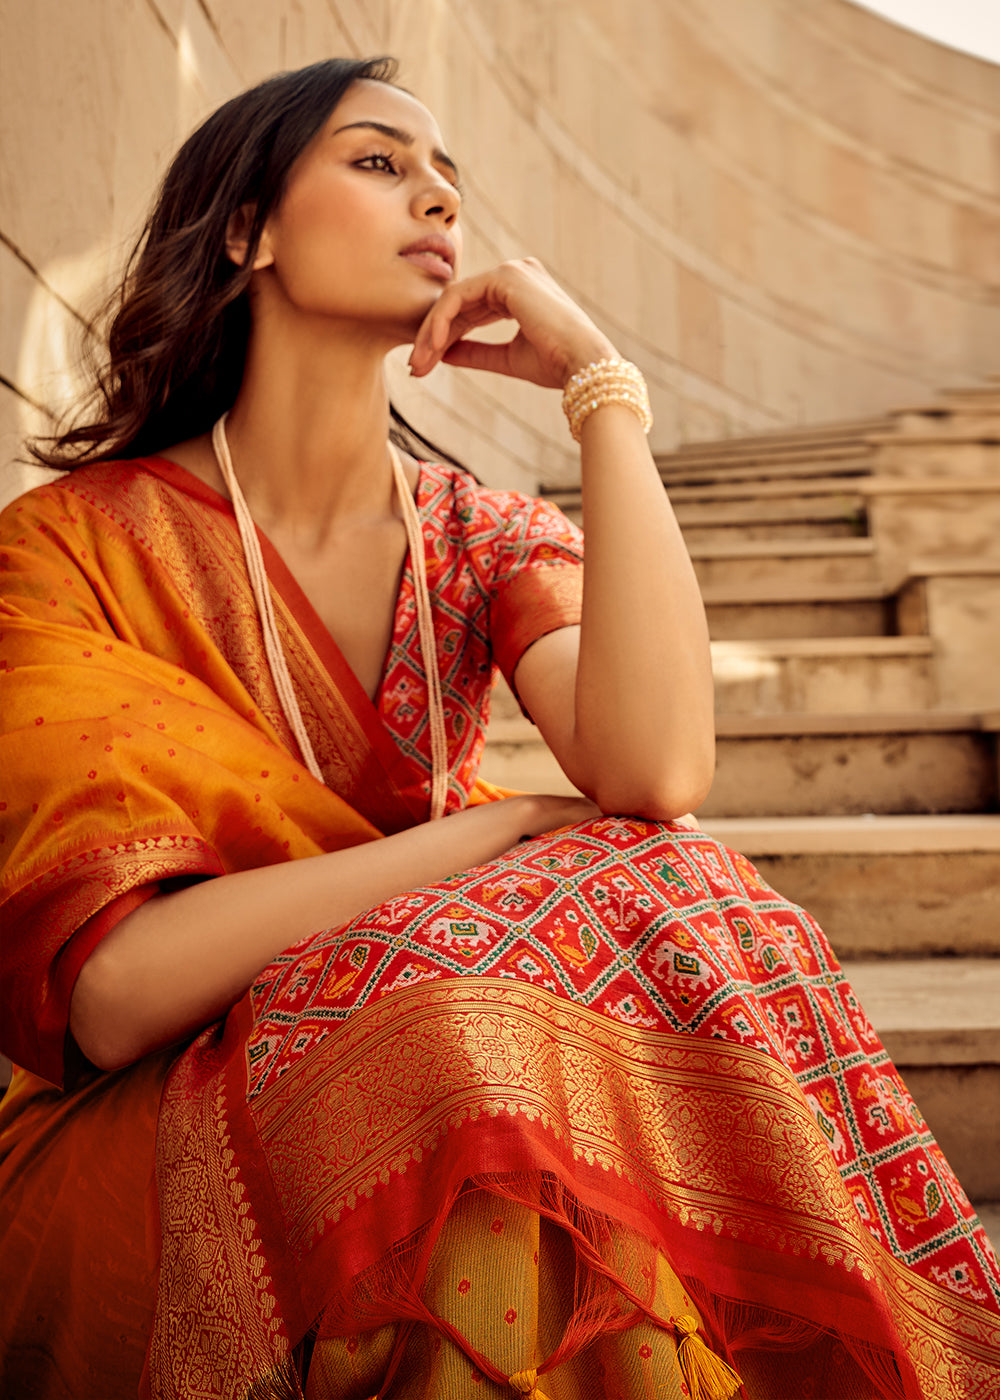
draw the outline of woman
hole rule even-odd
[[[711,680],[704,614],[676,524],[645,445],[649,411],[640,377],[532,260],[461,280],[460,190],[434,120],[381,62],[326,62],[264,83],[212,116],[175,159],[114,318],[98,410],[42,457],[78,471],[17,501],[4,516],[5,1047],[21,1067],[1,1111],[5,1394],[108,1397],[165,1396],[722,1396],[880,1396],[986,1395],[1000,1380],[1000,1278],[983,1232],[811,920],[765,887],[748,864],[681,820],[707,793],[712,771]],[[383,373],[386,352],[409,342],[416,377],[443,361],[560,388],[580,453],[588,538],[585,590],[578,533],[545,504],[480,488],[465,472],[395,452]],[[493,665],[499,665],[585,800],[504,794],[476,781]],[[466,333],[502,318],[517,323],[509,344],[477,344]]]

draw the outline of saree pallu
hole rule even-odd
[[[151,1354],[153,1394],[195,1394],[217,1366],[216,1395],[247,1393],[264,1376],[293,1385],[295,1340],[311,1328],[315,1346],[352,1341],[387,1322],[438,1331],[463,1354],[452,1359],[452,1389],[426,1390],[404,1374],[385,1395],[511,1394],[502,1381],[532,1369],[551,1398],[589,1393],[562,1359],[627,1319],[659,1324],[659,1355],[644,1336],[647,1393],[683,1395],[672,1329],[681,1315],[696,1313],[703,1332],[745,1378],[747,1396],[990,1396],[1000,1374],[999,1277],[983,1231],[814,922],[767,887],[745,860],[698,832],[609,817],[526,843],[488,865],[379,906],[344,929],[312,936],[267,968],[221,1033],[209,1031],[173,1072],[163,1104],[158,1168],[164,1233],[159,1317]],[[520,1229],[532,1208],[564,1232],[563,1290],[580,1301],[544,1354],[542,1328],[518,1329],[518,1273],[483,1269],[512,1217]],[[480,1216],[463,1252],[435,1256],[437,1233],[472,1191]],[[656,1308],[656,1256],[668,1261],[675,1302],[665,1315]],[[627,1286],[597,1242],[604,1238],[639,1262]],[[371,1388],[330,1393],[382,1394],[377,1366],[359,1377]],[[462,1346],[469,1321],[482,1342]]]
[[[527,842],[488,865],[400,897],[299,943],[266,967],[223,1025],[116,1075],[98,1076],[75,1060],[66,1027],[73,979],[92,947],[139,901],[175,884],[375,839],[426,817],[429,767],[426,696],[407,566],[380,692],[370,703],[275,554],[263,543],[286,653],[328,788],[299,765],[272,689],[228,504],[176,467],[159,462],[91,469],[26,498],[4,516],[5,599],[0,634],[7,787],[2,807],[5,1049],[66,1094],[21,1074],[0,1115],[0,1269],[23,1280],[0,1324],[20,1385],[37,1350],[38,1397],[133,1394],[150,1332],[144,1387],[154,1398],[306,1395],[308,1400],[525,1395],[555,1399],[694,1394],[688,1355],[706,1342],[741,1373],[746,1397],[990,1397],[1000,1385],[1000,1276],[982,1229],[811,919],[765,886],[747,862],[696,831],[612,817]],[[494,662],[509,676],[533,639],[579,617],[579,539],[546,507],[482,490],[459,473],[423,466],[419,488],[451,758],[449,810],[499,796],[475,781]]]

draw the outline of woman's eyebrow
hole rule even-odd
[[[408,147],[415,143],[413,135],[397,127],[374,120],[363,120],[342,126],[334,131],[334,135],[347,130],[362,128],[372,129]],[[436,148],[431,152],[434,162],[447,168],[457,180],[459,173],[456,163],[441,148]]]

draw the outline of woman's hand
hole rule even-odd
[[[616,354],[615,348],[535,258],[506,262],[488,272],[448,285],[426,317],[416,337],[410,360],[413,375],[423,377],[441,361],[457,366],[492,371],[552,388],[562,388],[573,373],[593,361]],[[511,340],[500,344],[464,339],[468,331],[503,320],[517,321],[518,331]]]
[[[534,794],[522,794],[505,800],[523,805],[523,814],[519,812],[519,822],[522,828],[520,839],[529,839],[568,826],[594,819],[602,815],[599,807],[589,799],[580,797]]]

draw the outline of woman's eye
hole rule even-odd
[[[384,153],[374,153],[358,162],[359,166],[389,173],[396,174],[397,170],[392,157]]]

